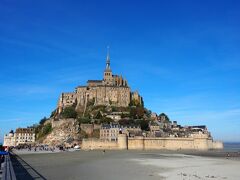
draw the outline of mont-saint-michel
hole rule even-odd
[[[239,122],[240,112],[240,38],[239,33],[240,1],[235,0],[209,1],[172,0],[168,1],[149,0],[145,1],[104,1],[95,0],[87,1],[38,1],[0,0],[0,59],[1,63],[0,82],[0,180],[32,180],[36,179],[49,180],[181,180],[240,180],[240,126]]]
[[[66,93],[62,93],[59,98],[56,109],[52,113],[50,117],[42,120],[38,126],[30,128],[35,129],[36,142],[35,137],[22,140],[18,136],[19,128],[15,134],[11,131],[11,135],[6,135],[4,145],[7,146],[13,146],[31,143],[43,143],[52,146],[57,146],[72,147],[77,145],[84,149],[135,149],[140,150],[163,149],[173,150],[186,149],[204,150],[213,149],[219,149],[223,148],[222,142],[214,142],[210,132],[205,125],[193,126],[182,126],[171,120],[166,114],[162,113],[158,115],[144,107],[144,98],[136,91],[132,92],[127,80],[120,75],[113,75],[110,65],[110,56],[108,52],[102,80],[88,80],[86,86],[77,86],[74,92]],[[28,131],[29,135],[32,132]],[[23,131],[25,134],[27,130]]]
[[[86,86],[77,86],[75,92],[71,93],[63,93],[60,97],[57,109],[58,114],[61,114],[65,107],[74,106],[76,110],[79,109],[83,109],[83,117],[89,101],[93,103],[94,106],[99,106],[104,105],[102,106],[123,107],[128,107],[131,101],[137,105],[141,105],[142,101],[141,96],[136,92],[131,92],[130,88],[126,79],[121,76],[117,75],[113,75],[110,65],[110,56],[108,52],[106,63],[106,67],[104,73],[103,80],[88,80]]]

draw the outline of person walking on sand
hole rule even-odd
[[[105,153],[105,148],[103,151],[103,156]]]

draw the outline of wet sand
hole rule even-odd
[[[229,179],[238,180],[240,176],[240,159],[238,156],[234,157],[227,157],[227,152],[211,152],[187,151],[183,152],[171,151],[107,151],[104,153],[101,151],[76,151],[74,152],[46,153],[42,154],[19,154],[15,159],[20,163],[15,163],[15,166],[19,166],[22,164],[23,168],[27,169],[28,176],[24,175],[21,176],[21,172],[19,170],[18,179],[32,179],[31,178],[58,180],[58,179],[71,180],[77,179],[84,180],[92,180],[96,179],[101,180],[121,180],[125,179],[142,180],[151,179],[149,180],[162,179]]]

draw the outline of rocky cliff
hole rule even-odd
[[[54,145],[64,145],[67,147],[73,146],[75,144],[79,144],[84,136],[84,135],[80,130],[80,128],[78,122],[74,119],[64,119],[60,121],[55,121],[51,120],[51,123],[53,128],[51,132],[47,135],[44,138],[42,142],[43,144]]]

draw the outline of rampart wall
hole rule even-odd
[[[222,149],[223,147],[223,143],[221,142],[215,142],[210,138],[202,138],[198,137],[198,138],[194,137],[186,138],[157,138],[141,137],[143,136],[129,138],[124,135],[122,135],[118,137],[118,141],[114,142],[106,141],[102,141],[98,139],[84,139],[82,143],[82,149],[119,149],[140,150],[158,150],[162,149],[173,150],[178,150],[182,149],[188,150],[186,149],[193,150],[201,150],[218,149]]]
[[[89,139],[83,139],[82,144],[82,149],[92,149],[90,150],[95,149],[119,149],[118,142],[116,141],[109,141],[97,139],[91,138],[87,138]]]

